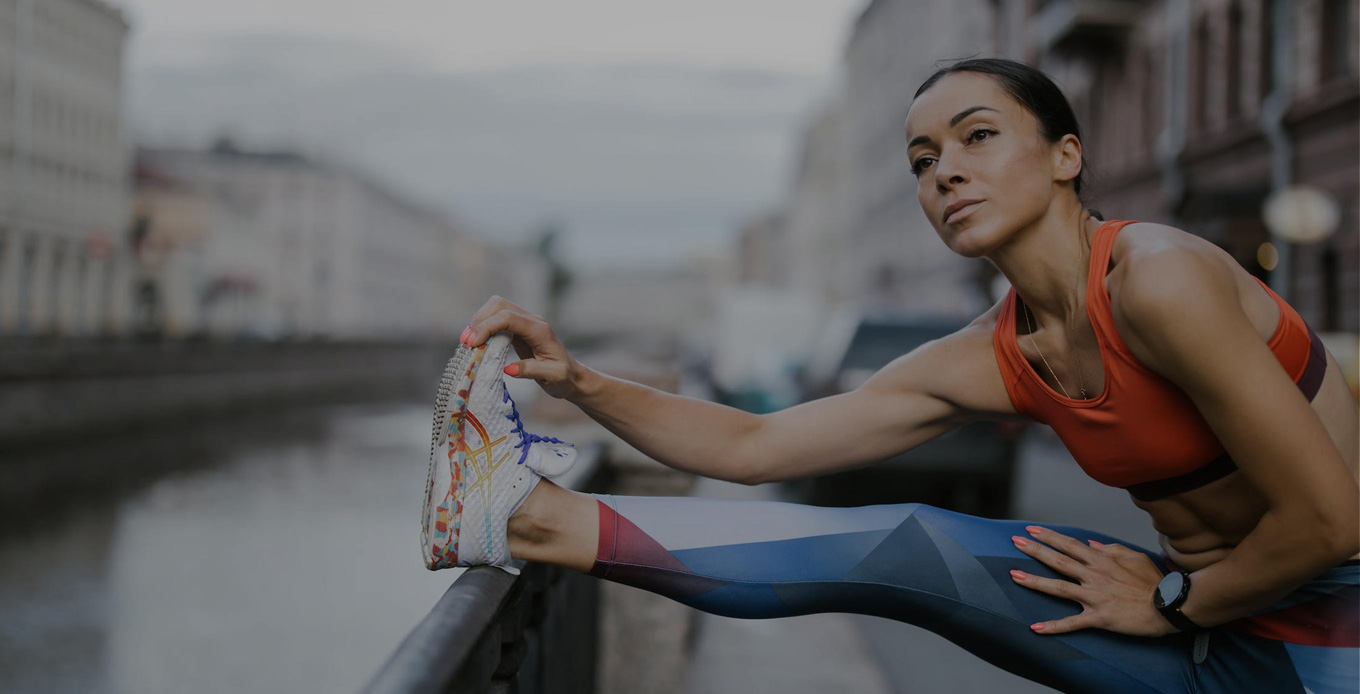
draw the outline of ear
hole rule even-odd
[[[1072,133],[1064,134],[1058,142],[1052,144],[1051,152],[1053,157],[1054,175],[1054,181],[1059,182],[1073,181],[1082,170],[1082,149],[1080,140]]]

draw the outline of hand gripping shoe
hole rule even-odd
[[[507,522],[542,477],[559,477],[574,465],[577,455],[574,444],[525,432],[501,371],[512,353],[510,333],[501,330],[473,349],[460,345],[446,367],[439,386],[434,415],[428,477],[422,517],[422,552],[427,570],[490,564],[517,576],[524,561],[510,558],[507,539]]]

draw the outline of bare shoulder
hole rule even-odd
[[[1228,253],[1214,244],[1200,237],[1173,226],[1151,222],[1134,222],[1123,227],[1115,238],[1111,253],[1111,276],[1122,261],[1127,259],[1144,258],[1159,253],[1173,254],[1187,253],[1237,264]]]
[[[1137,323],[1154,323],[1167,311],[1183,312],[1193,304],[1214,301],[1233,303],[1241,307],[1258,331],[1267,337],[1273,329],[1279,313],[1273,301],[1239,263],[1227,252],[1213,243],[1175,227],[1158,223],[1138,222],[1122,228],[1111,250],[1110,266],[1106,281],[1113,317],[1121,338],[1136,358],[1152,366],[1153,352],[1141,341]]]

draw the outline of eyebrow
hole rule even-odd
[[[961,111],[951,118],[948,126],[952,128],[969,115],[980,110],[987,110],[1000,113],[997,109],[991,108],[986,106],[978,105],[967,108]],[[931,139],[925,135],[921,135],[911,139],[908,145],[908,149],[920,144],[931,142]]]

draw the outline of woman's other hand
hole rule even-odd
[[[577,378],[582,368],[565,348],[550,326],[542,317],[494,294],[474,315],[460,337],[459,342],[473,348],[482,345],[490,335],[503,330],[512,334],[512,346],[521,360],[506,365],[505,374],[514,378],[532,378],[551,396],[557,398],[570,398],[577,390]]]
[[[1152,601],[1153,592],[1164,575],[1146,554],[1117,544],[1089,544],[1041,526],[1026,526],[1031,538],[1012,537],[1018,550],[1077,582],[1031,575],[1017,570],[1011,570],[1012,579],[1020,585],[1081,604],[1084,610],[1076,615],[1032,624],[1031,629],[1038,634],[1060,634],[1092,627],[1130,635],[1161,636],[1178,631],[1156,609]]]

